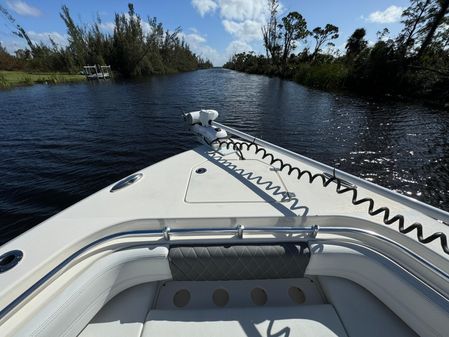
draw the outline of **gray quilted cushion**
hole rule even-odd
[[[231,246],[215,245],[202,245],[190,246],[182,245],[169,247],[169,262],[173,280],[184,281],[242,280],[257,279],[267,279],[296,278],[303,277],[310,257],[310,252],[306,243],[286,243],[274,245],[235,245]]]

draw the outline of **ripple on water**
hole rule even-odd
[[[168,76],[155,76],[146,81],[126,82],[86,83],[51,86],[35,86],[0,92],[0,176],[4,178],[0,188],[0,210],[1,228],[0,243],[6,241],[77,201],[129,174],[163,159],[195,146],[195,140],[182,125],[180,112],[202,108],[214,108],[220,111],[220,121],[307,156],[442,208],[449,210],[449,114],[415,105],[373,102],[360,98],[326,93],[274,78],[239,73],[221,69],[213,69]]]

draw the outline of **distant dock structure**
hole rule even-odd
[[[112,73],[111,66],[102,66],[94,65],[92,66],[88,65],[83,67],[84,68],[83,72],[86,77],[87,80],[104,80],[112,78]]]

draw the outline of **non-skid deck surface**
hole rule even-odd
[[[318,282],[324,286],[323,291],[332,304],[328,304],[322,296],[317,286],[317,282],[307,278],[278,280],[216,281],[197,282],[169,281],[158,285],[154,283],[143,284],[126,290],[112,299],[92,320],[78,337],[142,337],[156,336],[171,337],[202,337],[240,337],[253,336],[257,337],[334,336],[354,336],[375,337],[386,336],[417,337],[415,333],[381,302],[365,289],[347,280],[329,277],[320,277]],[[213,294],[216,289],[226,290],[229,296],[227,304],[219,305]],[[289,291],[292,287],[303,290],[303,298],[292,297]],[[260,296],[252,297],[252,291],[255,287],[265,291],[265,302]],[[176,299],[176,295],[181,290],[188,290],[191,296]]]
[[[314,305],[291,307],[247,308],[216,309],[210,310],[154,310],[150,311],[143,329],[142,337],[160,336],[169,337],[230,337],[267,337],[272,336],[307,337],[346,336],[345,331],[335,311],[331,305]]]
[[[324,303],[313,282],[307,279],[290,279],[284,280],[233,281],[219,282],[168,282],[162,285],[157,301],[153,298],[157,286],[151,283],[141,285],[128,289],[111,300],[94,318],[78,337],[106,336],[111,337],[147,337],[151,336],[176,337],[222,337],[238,337],[249,336],[253,337],[338,336],[347,336],[333,306]],[[212,294],[215,289],[226,289],[229,295],[229,301],[222,307],[214,303]],[[190,300],[184,307],[177,307],[174,300],[178,289],[188,289],[190,293]],[[263,306],[257,305],[251,297],[251,290],[255,287],[261,287],[267,295],[266,302]],[[301,304],[297,304],[289,295],[288,290],[292,286],[302,289],[305,295]]]

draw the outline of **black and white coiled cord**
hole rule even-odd
[[[440,231],[424,237],[423,232],[423,224],[416,222],[408,226],[405,225],[405,219],[403,215],[399,214],[390,217],[391,210],[387,207],[375,208],[375,201],[371,198],[364,198],[358,199],[358,192],[356,187],[349,184],[336,176],[323,173],[317,173],[313,174],[307,170],[303,170],[288,163],[286,163],[281,159],[276,157],[261,146],[257,144],[255,140],[251,142],[242,142],[229,139],[218,139],[212,142],[211,145],[217,144],[219,148],[224,147],[235,150],[240,158],[244,160],[242,150],[248,151],[254,147],[256,155],[261,154],[263,159],[268,159],[270,165],[279,164],[279,170],[283,171],[287,169],[286,173],[291,176],[296,172],[297,179],[300,180],[303,176],[307,176],[309,183],[313,183],[317,179],[321,179],[323,187],[329,186],[332,182],[336,183],[336,192],[339,194],[352,193],[352,205],[358,205],[368,203],[368,212],[370,216],[375,216],[383,213],[383,223],[386,225],[391,225],[397,222],[399,233],[406,234],[416,230],[416,237],[419,242],[423,244],[427,244],[439,239],[442,250],[449,255],[449,249],[446,235]]]

